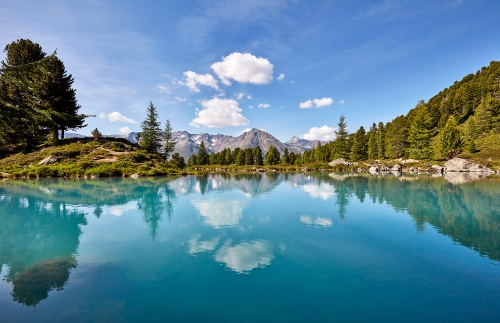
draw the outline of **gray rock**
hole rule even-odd
[[[379,168],[375,166],[371,166],[369,169],[369,172],[372,173],[377,173],[379,170]]]
[[[399,164],[397,164],[393,166],[390,168],[391,173],[392,172],[401,172],[402,168],[403,167]]]
[[[350,165],[350,163],[343,158],[338,158],[340,159],[336,159],[330,162],[328,165],[332,167],[336,165]]]
[[[465,159],[459,158],[454,158],[447,161],[444,165],[446,172],[463,172],[470,173],[468,172],[483,173],[493,173],[493,171],[487,167],[483,165],[471,162]]]
[[[130,177],[134,179],[137,179],[141,177],[141,175],[137,174],[132,174]]]
[[[48,157],[39,162],[38,165],[49,165],[57,162],[58,160],[55,158],[51,156]]]
[[[436,165],[432,165],[431,168],[436,172],[440,173],[444,171],[444,168],[442,166]]]

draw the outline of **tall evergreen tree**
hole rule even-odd
[[[198,166],[196,165],[198,165],[197,160],[197,156],[195,154],[191,154],[191,155],[188,160],[188,167]]]
[[[264,165],[264,159],[263,161],[262,151],[260,147],[258,145],[255,149],[255,164],[260,166]]]
[[[201,142],[199,151],[197,157],[197,165],[208,165],[209,163],[209,156],[207,151],[203,139]]]
[[[413,121],[410,127],[408,135],[409,149],[409,158],[426,159],[431,158],[432,152],[431,142],[432,136],[432,129],[429,128],[432,126],[432,121],[428,114],[428,110],[425,106],[418,109]]]
[[[350,150],[348,146],[348,136],[349,134],[347,130],[347,124],[345,121],[345,116],[341,115],[337,124],[338,128],[335,132],[336,137],[335,142],[334,150],[332,154],[334,158],[348,158]]]
[[[283,154],[281,157],[281,164],[286,165],[290,164],[289,152],[287,147],[286,146]]]
[[[238,155],[237,155],[235,160],[235,164],[239,166],[245,165],[245,151],[241,149],[238,151]]]
[[[268,165],[275,165],[279,164],[280,160],[280,154],[278,150],[272,145],[271,145],[268,150],[265,156],[265,164]]]
[[[353,143],[351,148],[350,159],[354,161],[359,161],[368,159],[367,158],[367,143],[366,132],[363,126],[361,126],[355,134],[354,137]]]
[[[380,160],[381,159],[385,158],[385,130],[384,123],[379,121],[377,134],[376,136],[377,152],[377,156]]]
[[[167,161],[169,157],[173,152],[175,148],[177,141],[173,139],[172,131],[172,127],[168,118],[165,125],[165,129],[163,133],[164,144],[163,155]]]
[[[367,147],[367,153],[368,159],[372,160],[377,158],[378,156],[376,136],[377,136],[377,127],[375,123],[373,123],[367,135],[368,140]]]
[[[462,148],[463,144],[462,135],[459,129],[456,121],[454,117],[450,116],[440,136],[440,152],[443,157],[447,157],[448,159],[452,158],[458,154]]]
[[[249,148],[245,149],[245,165],[253,165],[254,163],[254,159],[253,150],[252,148]]]
[[[141,131],[140,135],[139,146],[143,149],[151,153],[157,153],[160,151],[161,147],[162,132],[160,128],[160,124],[158,121],[158,115],[155,107],[151,101],[147,109],[147,115],[145,120],[141,124]]]

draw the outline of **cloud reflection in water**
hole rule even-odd
[[[243,210],[249,206],[250,204],[248,200],[237,200],[217,199],[213,199],[192,201],[192,203],[197,209],[201,216],[205,217],[205,223],[216,228],[218,228],[237,225],[243,214]]]
[[[230,241],[226,242],[215,254],[215,260],[222,263],[225,263],[228,268],[238,273],[247,273],[256,268],[262,268],[270,264],[274,256],[272,252],[272,248],[269,242],[262,240],[257,240],[249,243],[245,242],[232,246]]]

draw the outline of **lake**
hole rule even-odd
[[[499,322],[500,316],[500,179],[496,177],[473,180],[459,177],[348,175],[323,173],[297,174],[275,174],[243,175],[213,174],[198,177],[82,180],[78,179],[11,180],[0,182],[0,322]]]

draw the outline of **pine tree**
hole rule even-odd
[[[231,165],[233,162],[231,151],[229,148],[227,148],[225,154],[225,165]]]
[[[255,164],[260,166],[264,165],[264,159],[263,161],[262,151],[260,147],[258,145],[255,149]]]
[[[173,153],[171,157],[171,161],[170,162],[180,169],[184,169],[186,166],[186,164],[183,156],[182,156],[178,153]]]
[[[208,155],[203,139],[201,142],[199,151],[197,157],[196,156],[197,165],[208,165],[209,163],[209,155]]]
[[[290,164],[289,152],[287,147],[286,146],[283,154],[281,157],[281,164],[286,165]]]
[[[350,150],[347,143],[349,134],[347,130],[347,124],[345,121],[345,116],[341,115],[337,124],[339,130],[335,130],[336,139],[335,140],[334,152],[332,154],[334,158],[348,158]]]
[[[96,128],[91,132],[91,133],[94,139],[95,140],[101,139],[100,138],[102,135],[100,131]]]
[[[169,157],[173,152],[175,148],[177,141],[173,139],[172,134],[172,128],[169,120],[167,119],[165,126],[165,129],[163,133],[164,144],[163,155],[167,161]]]
[[[367,155],[368,159],[372,160],[377,158],[378,156],[377,145],[376,138],[377,132],[377,128],[375,123],[373,123],[367,135],[368,140],[367,147]]]
[[[367,158],[367,141],[365,129],[362,125],[356,133],[355,132],[353,143],[351,148],[350,159],[354,161],[359,161],[368,159]]]
[[[198,165],[197,160],[197,156],[195,154],[191,154],[191,155],[188,160],[188,167],[198,166],[196,165]]]
[[[140,136],[139,147],[151,153],[158,153],[161,148],[161,144],[162,134],[158,120],[158,115],[154,106],[151,101],[147,109],[147,115],[145,120],[141,124],[141,131]]]
[[[463,145],[462,135],[459,129],[456,121],[454,117],[450,116],[445,126],[445,127],[441,133],[440,140],[440,152],[443,157],[450,159],[457,155],[460,151]]]
[[[253,165],[254,163],[253,149],[252,148],[248,148],[246,149],[245,150],[245,159],[244,164],[247,165]]]
[[[377,136],[376,134],[377,153],[377,157],[382,160],[385,156],[385,128],[383,122],[379,122],[378,127]]]
[[[410,127],[408,135],[409,149],[409,157],[412,158],[423,159],[427,159],[431,157],[432,152],[431,148],[432,130],[430,129],[431,125],[431,120],[428,114],[428,111],[426,107],[423,107],[418,110]]]
[[[479,133],[476,122],[476,120],[475,116],[470,116],[466,124],[466,134],[468,139],[474,139],[478,137]]]
[[[268,165],[275,165],[279,164],[280,160],[280,155],[278,150],[272,145],[271,145],[268,150],[265,156],[265,164]]]

